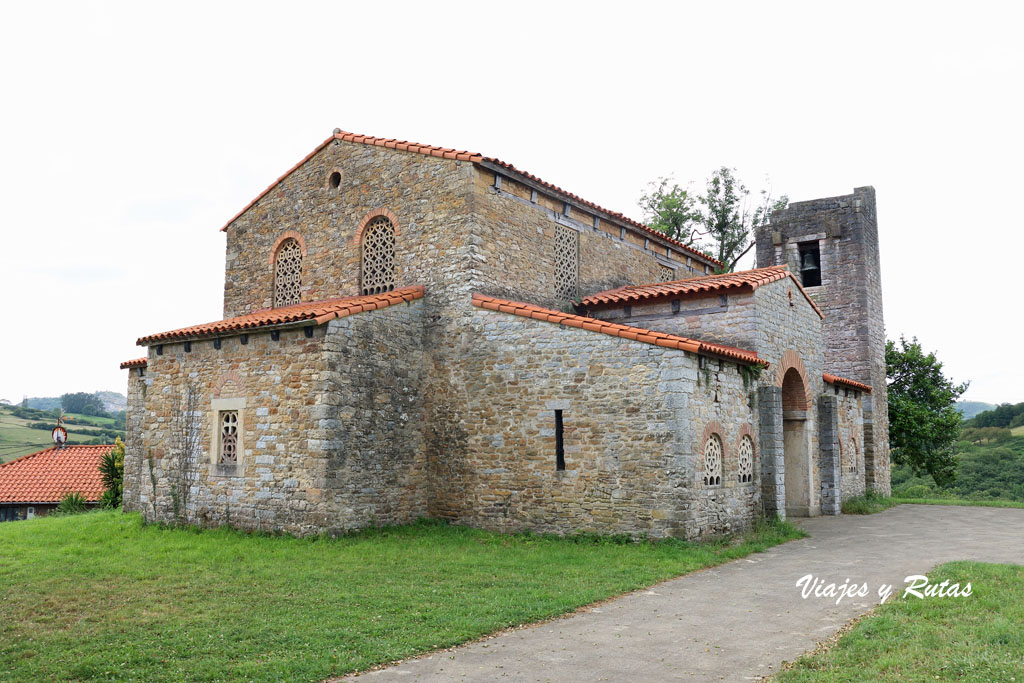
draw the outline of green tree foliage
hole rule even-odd
[[[984,428],[989,427],[1011,428],[1024,424],[1024,402],[1016,404],[1003,403],[991,410],[980,413],[965,423],[966,427]]]
[[[1012,438],[1012,434],[1011,430],[997,427],[985,427],[981,428],[964,428],[960,438],[964,441],[974,444],[989,443],[1004,443],[1008,441]]]
[[[897,464],[908,464],[915,474],[929,473],[938,485],[945,486],[954,481],[957,464],[953,446],[960,434],[961,418],[955,406],[956,399],[968,388],[968,383],[956,384],[942,373],[942,363],[937,360],[934,353],[925,353],[915,337],[909,342],[902,336],[898,345],[890,339],[886,346],[889,410],[889,435],[892,452],[892,461]]]
[[[750,190],[736,178],[736,170],[722,166],[707,180],[704,194],[695,194],[665,177],[649,184],[649,190],[642,195],[640,202],[644,217],[648,225],[685,244],[704,251],[724,264],[723,272],[733,272],[737,263],[753,246],[752,234],[755,229],[769,222],[771,213],[788,206],[788,196],[773,200],[767,190],[760,191],[760,202],[752,206],[750,200]]]
[[[641,195],[640,204],[646,222],[648,226],[664,233],[671,238],[690,246],[696,245],[696,230],[703,220],[698,205],[698,197],[687,189],[683,189],[671,179],[663,177],[649,184],[649,190]]]
[[[71,393],[63,394],[61,398],[61,406],[66,413],[78,413],[86,415],[102,416],[106,416],[107,414],[100,399],[96,395],[83,392]]]
[[[105,491],[101,499],[102,506],[106,508],[113,508],[120,507],[122,501],[125,445],[121,439],[117,436],[113,448],[102,457],[99,467]]]

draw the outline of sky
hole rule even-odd
[[[1024,10],[1012,3],[550,3],[250,3],[3,3],[0,14],[3,105],[0,109],[0,227],[0,399],[127,388],[119,363],[145,354],[133,341],[146,334],[222,318],[224,223],[335,129],[464,149],[502,159],[610,209],[641,219],[637,201],[649,182],[664,175],[699,185],[717,166],[731,166],[755,189],[765,185],[795,201],[849,193],[868,184],[877,192],[885,321],[889,338],[916,336],[956,381],[971,381],[965,400],[1024,402],[1024,366],[1018,358],[1024,321],[1019,272],[1024,246],[1024,218],[1012,207],[1024,184],[1024,43],[1019,36]]]

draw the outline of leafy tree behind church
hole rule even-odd
[[[104,417],[108,415],[99,397],[94,394],[82,392],[63,394],[61,398],[61,407],[65,412]]]
[[[788,197],[783,196],[774,201],[767,190],[761,190],[759,201],[751,204],[750,191],[736,176],[736,170],[723,166],[711,174],[702,195],[681,187],[669,178],[661,178],[651,183],[640,199],[644,220],[648,225],[685,244],[706,252],[724,264],[723,272],[733,272],[737,263],[753,246],[752,234],[755,229],[769,222],[771,213],[788,206]]]
[[[955,405],[957,400],[967,389],[969,383],[957,384],[942,372],[942,365],[933,352],[926,353],[916,338],[908,341],[902,336],[898,343],[888,340],[886,346],[886,358],[888,385],[888,409],[891,458],[894,465],[908,465],[915,475],[929,474],[939,486],[947,486],[955,480],[957,467],[954,445],[961,432],[961,417]]]

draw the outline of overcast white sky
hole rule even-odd
[[[460,148],[497,156],[604,206],[640,218],[637,201],[647,182],[663,174],[700,182],[717,165],[735,166],[753,184],[769,172],[775,189],[795,201],[852,192],[855,186],[874,185],[878,197],[886,325],[889,338],[912,334],[942,359],[953,378],[973,382],[965,399],[1023,402],[1021,259],[1024,243],[1019,201],[1024,140],[1022,11],[1017,3],[661,3],[408,3],[4,3],[0,15],[3,103],[0,110],[0,189],[3,205],[0,251],[0,398],[57,395],[70,391],[126,390],[119,361],[144,355],[133,341],[141,335],[221,318],[224,238],[218,228],[335,129]]]

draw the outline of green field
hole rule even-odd
[[[928,573],[930,582],[971,583],[972,595],[968,597],[912,597],[892,599],[856,624],[833,645],[818,653],[802,657],[787,671],[780,672],[772,680],[781,683],[796,683],[824,681],[908,681],[947,680],[987,682],[1024,680],[1024,566],[957,562],[943,565]]]
[[[1024,436],[1024,425],[1022,425],[1011,429],[1011,433],[1015,436]]]
[[[87,680],[179,681],[183,680],[314,681],[463,642],[511,626],[541,620],[678,575],[731,560],[805,534],[789,525],[763,525],[743,539],[697,544],[678,541],[633,543],[605,537],[564,538],[523,534],[507,535],[427,522],[406,526],[370,530],[338,539],[253,535],[226,529],[200,531],[144,525],[137,515],[106,511],[70,517],[48,517],[0,525],[0,677],[0,681]]]
[[[35,419],[23,419],[12,414],[12,407],[0,406],[0,463],[52,446],[51,429],[56,423],[53,418]],[[65,424],[69,437],[69,443],[83,443],[104,435],[94,424],[102,427],[113,428],[115,422],[114,418],[78,415],[70,414],[71,420]],[[38,423],[46,425],[48,429],[32,429],[27,425]],[[113,438],[108,436],[107,440],[113,443]]]

